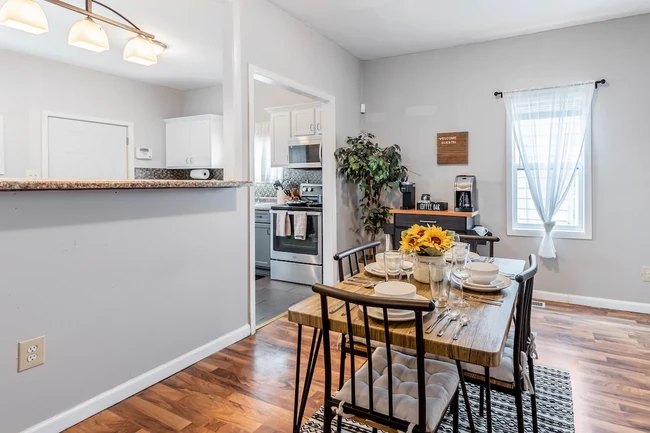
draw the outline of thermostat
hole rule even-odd
[[[141,147],[136,149],[136,159],[141,160],[151,160],[152,158],[152,150],[149,148],[143,147]]]

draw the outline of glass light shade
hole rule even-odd
[[[109,43],[107,35],[101,26],[90,18],[87,17],[75,23],[70,30],[68,38],[68,43],[73,46],[96,52],[101,52],[109,49]]]
[[[164,52],[166,48],[162,45],[153,41],[152,40],[152,45],[154,49],[155,55],[158,56]]]
[[[0,10],[0,24],[13,28],[34,34],[41,34],[47,32],[49,28],[47,19],[43,10],[34,0],[8,0]]]
[[[128,41],[124,51],[123,59],[127,61],[146,66],[157,64],[157,57],[155,53],[154,44],[148,39],[141,36],[137,36]]]

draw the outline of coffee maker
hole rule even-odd
[[[412,209],[416,209],[416,200],[415,183],[405,181],[400,183],[400,190],[402,193],[403,198],[402,205],[400,209],[406,209],[404,210]]]
[[[478,193],[476,176],[472,175],[458,175],[455,179],[455,212],[473,212],[478,210]]]

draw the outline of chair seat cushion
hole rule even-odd
[[[456,368],[452,365],[442,362],[425,359],[425,388],[427,400],[427,431],[433,431],[444,415],[446,409],[453,398],[458,387],[459,380]],[[418,424],[418,395],[416,358],[396,351],[392,351],[393,416],[413,424]],[[369,409],[369,381],[372,380],[373,388],[373,410],[388,416],[388,368],[387,351],[383,346],[375,350],[372,357],[372,378],[369,380],[367,364],[360,368],[355,375],[356,406]],[[348,380],[340,391],[336,393],[335,398],[351,404],[351,380]]]
[[[508,336],[502,355],[501,364],[497,367],[490,368],[490,378],[501,382],[510,383],[515,383],[514,374],[514,359],[513,355],[514,347],[514,333],[510,332]],[[482,366],[466,363],[462,363],[463,370],[469,372],[479,375],[484,376],[485,372],[485,368]]]

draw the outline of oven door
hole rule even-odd
[[[305,240],[298,240],[293,237],[294,229],[295,231],[294,216],[295,212],[289,211],[287,213],[291,222],[292,236],[284,237],[276,236],[277,228],[277,210],[271,210],[271,259],[292,262],[318,265],[322,265],[322,212],[307,212],[307,231]]]

